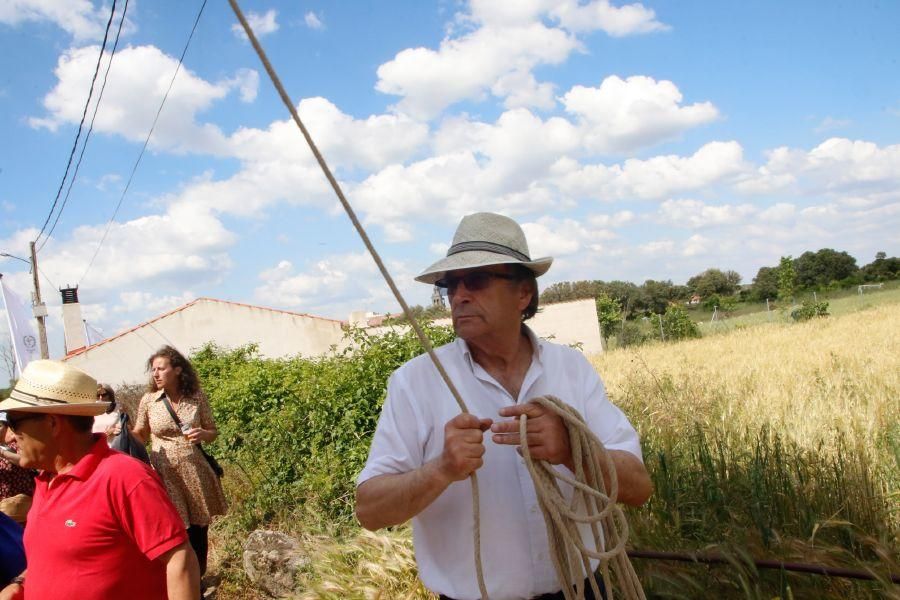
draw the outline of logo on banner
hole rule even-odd
[[[23,343],[25,347],[29,352],[33,352],[36,348],[37,342],[33,335],[25,335],[22,339]]]

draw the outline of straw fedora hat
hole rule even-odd
[[[419,282],[433,284],[444,276],[449,271],[502,264],[520,264],[530,269],[537,276],[543,275],[550,267],[553,259],[549,257],[531,259],[525,235],[518,223],[508,217],[499,214],[482,212],[464,216],[455,233],[452,244],[445,257],[431,265],[415,278]]]
[[[36,360],[28,363],[7,400],[0,402],[0,411],[34,412],[78,416],[94,416],[104,413],[110,403],[97,401],[97,381],[81,370],[62,362],[50,360]]]

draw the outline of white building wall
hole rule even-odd
[[[576,346],[586,355],[599,354],[603,352],[599,322],[597,317],[595,300],[585,299],[570,302],[542,305],[538,313],[526,324],[540,337],[559,344]],[[380,326],[367,329],[367,331],[376,335],[390,330],[391,326]],[[451,325],[451,318],[434,320],[435,325]]]
[[[201,298],[190,304],[64,359],[101,381],[115,385],[144,382],[148,377],[145,368],[147,358],[160,347],[167,343],[187,355],[210,341],[229,349],[251,343],[258,343],[260,355],[272,358],[300,355],[315,356],[327,353],[331,347],[343,343],[343,325],[340,321],[216,300]]]

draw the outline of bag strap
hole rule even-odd
[[[175,412],[169,400],[164,391],[160,398],[163,402],[166,408],[179,430],[181,430],[182,424],[180,419]]]
[[[166,408],[179,430],[181,430],[182,426],[182,422],[175,412],[169,400],[164,391],[160,398],[163,402]],[[202,442],[197,444],[191,444],[198,448],[202,454],[206,455],[206,453],[202,446]]]

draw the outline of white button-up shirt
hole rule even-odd
[[[477,472],[480,492],[481,548],[486,586],[491,600],[528,598],[561,589],[550,559],[546,528],[529,472],[514,446],[494,444],[486,432],[484,464]],[[473,359],[466,343],[461,338],[435,351],[473,416],[498,420],[500,407],[526,402],[533,397],[552,394],[577,409],[607,449],[626,450],[641,459],[641,449],[637,434],[623,413],[610,403],[598,374],[578,350],[540,340],[526,328],[535,350],[518,398],[514,398]],[[407,473],[440,456],[444,445],[444,425],[461,411],[427,354],[407,362],[390,377],[386,399],[366,464],[358,478],[357,485],[377,475]],[[421,580],[432,591],[461,600],[480,599],[474,561],[474,522],[470,479],[453,483],[429,506],[413,518],[414,547]],[[590,528],[581,528],[587,546],[592,547]],[[571,493],[570,486],[560,482],[563,491]]]

